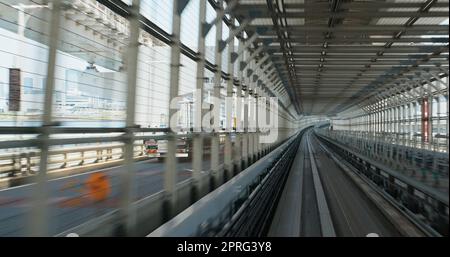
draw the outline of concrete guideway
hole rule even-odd
[[[397,230],[383,214],[378,208],[378,206],[372,203],[366,195],[366,192],[361,191],[357,186],[337,164],[325,152],[311,130],[311,141],[314,146],[314,150],[318,160],[320,173],[329,203],[335,225],[337,235],[342,236],[353,236],[364,237],[371,233],[375,233],[382,237],[399,236],[400,234]]]
[[[330,214],[327,225],[331,225],[336,234],[328,236],[366,236],[371,233],[375,233],[381,236],[400,236],[399,232],[374,204],[369,199],[344,172],[324,151],[310,129],[304,136],[293,165],[290,172],[291,181],[287,183],[277,208],[269,235],[274,236],[327,236],[322,231],[322,219],[318,219],[319,216],[317,198],[304,196],[315,192],[315,187],[308,188],[305,184],[307,175],[312,169],[310,165],[299,165],[302,159],[304,161],[313,159],[316,164],[317,170],[323,189],[324,195]],[[314,184],[313,179],[309,179],[309,183]],[[305,154],[307,158],[299,158]],[[298,215],[299,211],[303,215]]]
[[[404,214],[397,210],[393,204],[385,199],[383,197],[376,189],[372,188],[369,182],[363,178],[358,176],[357,172],[351,168],[349,164],[342,159],[337,156],[328,149],[316,138],[320,146],[326,153],[335,163],[357,186],[367,197],[371,201],[374,203],[383,214],[392,224],[401,236],[411,236],[415,237],[420,236],[425,236],[425,234],[414,224],[407,219]]]
[[[318,164],[316,164],[317,161],[313,152],[313,148],[311,144],[310,138],[310,134],[307,134],[308,145],[309,155],[311,163],[312,174],[313,176],[314,187],[316,194],[316,199],[320,217],[320,221],[322,236],[327,237],[331,237],[336,236],[330,211],[327,202],[319,173],[317,168]]]
[[[394,224],[404,224],[400,230],[409,235],[424,234],[428,236],[444,236],[448,234],[448,195],[424,183],[419,182],[399,172],[382,165],[376,160],[372,160],[361,156],[359,153],[352,152],[347,147],[322,136],[318,133],[325,144],[336,153],[337,158],[339,159],[338,163],[345,171],[351,170],[351,178],[359,177],[363,180],[366,190],[369,186],[386,201],[381,206],[391,205],[390,211]],[[403,217],[409,220],[399,220],[394,217]],[[378,200],[375,204],[379,204]]]

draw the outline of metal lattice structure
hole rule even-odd
[[[243,0],[235,12],[243,18],[252,19],[247,29],[257,34],[275,63],[292,100],[299,106],[303,114],[336,114],[354,105],[365,105],[383,90],[391,88],[391,83],[424,70],[431,73],[448,76],[448,24],[443,24],[448,17],[448,1],[419,0],[415,1],[317,1],[311,0],[291,1],[287,0],[265,1]]]

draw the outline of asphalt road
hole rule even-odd
[[[50,180],[47,185],[49,198],[48,203],[47,213],[50,235],[54,235],[85,222],[92,218],[116,209],[118,205],[119,195],[119,185],[121,173],[125,171],[123,166],[116,167],[93,171],[57,179]],[[29,214],[31,206],[31,202],[33,191],[33,184],[26,185],[0,190],[0,236],[21,236],[26,235],[26,231],[27,225],[32,218]],[[163,179],[164,163],[153,160],[148,160],[135,163],[135,190],[135,200],[138,200],[163,190]],[[90,175],[101,171],[105,174],[109,181],[110,189],[108,196],[104,201],[98,202],[94,202],[91,196],[85,188],[85,184]],[[178,174],[177,178],[178,182],[188,179],[191,175],[192,162],[179,162],[177,168]],[[210,160],[204,160],[203,167],[209,167]]]

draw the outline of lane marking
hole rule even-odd
[[[309,154],[311,162],[311,166],[313,177],[314,186],[315,190],[317,203],[320,219],[321,226],[322,236],[327,237],[335,237],[336,235],[330,213],[325,196],[323,188],[317,168],[313,154],[310,139],[311,129],[307,136],[308,148],[310,149]]]
[[[381,212],[395,228],[397,232],[403,235],[419,237],[417,236],[424,236],[423,231],[416,227],[417,225],[393,202],[380,192],[378,187],[371,181],[364,176],[355,171],[351,164],[347,163],[343,158],[336,154],[329,151],[331,157],[352,180],[359,188],[363,192],[365,193],[372,202]],[[344,161],[343,164],[340,160]]]
[[[344,209],[343,207],[342,209],[343,204],[342,203],[337,196],[336,190],[335,192],[333,185],[330,187],[329,187],[333,193],[335,198],[336,198],[338,205],[342,213],[343,214],[348,227],[352,235],[355,236],[355,234],[353,230],[351,225],[350,224],[348,216]],[[330,175],[326,174],[326,177],[329,178],[329,176]],[[319,142],[320,147],[322,147],[321,143]],[[322,174],[324,174],[323,172]]]

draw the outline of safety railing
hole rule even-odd
[[[123,220],[116,221],[117,215],[121,176],[124,172],[123,167],[115,167],[123,164],[123,156],[124,137],[127,133],[127,128],[69,128],[54,126],[42,128],[36,127],[0,128],[0,133],[4,141],[0,141],[0,151],[4,152],[5,169],[11,169],[11,157],[17,153],[21,159],[15,162],[22,162],[22,173],[16,173],[20,166],[16,165],[15,177],[9,178],[13,186],[19,185],[17,178],[34,177],[39,171],[40,144],[45,143],[49,144],[49,164],[46,170],[50,180],[59,174],[62,179],[48,181],[50,188],[49,196],[53,199],[48,208],[51,213],[52,227],[50,234],[58,234],[65,235],[63,231],[75,231],[81,235],[117,235],[121,233],[116,230]],[[221,147],[218,167],[209,167],[208,151],[203,151],[203,165],[198,182],[192,177],[192,160],[183,160],[177,165],[176,190],[177,199],[176,210],[168,215],[165,210],[164,202],[167,200],[163,182],[166,166],[162,163],[150,161],[135,164],[140,177],[146,177],[137,182],[137,192],[132,205],[145,206],[137,211],[137,216],[152,220],[139,223],[137,229],[137,235],[144,235],[192,204],[197,200],[238,173],[242,169],[233,169],[233,173],[227,172],[223,156],[224,152]],[[21,213],[9,213],[0,219],[0,235],[24,235],[26,229],[24,225],[27,217],[26,206],[16,205],[17,201],[32,200],[28,192],[33,179],[19,179],[23,187],[11,188],[5,194],[14,190],[14,194],[9,194],[0,205],[3,210],[17,209]],[[147,154],[142,154],[143,140],[154,139],[168,140],[168,129],[131,128],[135,142],[135,158],[148,158]],[[281,139],[277,143],[260,145],[248,151],[249,159],[245,165],[239,164],[245,158],[237,156],[232,143],[232,164],[240,168],[245,168],[267,154],[285,140]],[[216,136],[220,138],[229,137],[233,138],[256,135],[257,132],[227,132],[222,131],[214,133],[187,133],[171,135],[179,139],[191,139],[200,134],[204,139]],[[95,200],[97,192],[89,189],[90,182],[97,174],[104,174],[108,181],[107,186],[108,196],[100,201]],[[50,137],[44,140],[37,136],[42,133],[42,129],[48,129]],[[27,155],[31,157],[31,171],[28,175],[25,161]],[[63,177],[74,173],[65,171],[79,168],[80,176]],[[223,180],[213,180],[217,173],[222,174]],[[104,165],[109,165],[105,172],[85,172],[102,170]],[[220,140],[220,147],[224,146],[224,140]],[[210,147],[205,140],[203,147]],[[79,144],[86,145],[81,148]],[[105,220],[107,224],[101,223]]]
[[[444,192],[411,176],[397,169],[393,169],[392,165],[388,165],[384,162],[380,162],[380,159],[372,158],[374,153],[370,150],[364,151],[359,148],[361,144],[361,140],[343,141],[343,137],[339,137],[323,130],[316,130],[317,135],[323,140],[325,144],[352,166],[354,167],[354,171],[363,176],[368,183],[373,184],[393,205],[397,207],[419,227],[428,235],[436,236],[443,235],[448,235],[449,213],[449,206],[448,191]],[[448,179],[446,183],[448,188]]]
[[[301,135],[294,140],[290,144],[285,152],[275,158],[274,162],[249,185],[247,187],[232,204],[230,210],[223,213],[229,214],[227,218],[221,215],[219,223],[215,222],[215,226],[203,226],[204,230],[199,232],[201,236],[208,235],[213,231],[218,231],[215,236],[265,236],[270,226],[275,208],[282,191],[284,183],[286,179],[293,161],[300,141]],[[220,224],[224,221],[228,221],[224,224]]]
[[[148,236],[247,236],[264,235],[270,224],[272,215],[287,176],[303,131],[296,134],[276,149],[215,191],[209,194],[193,205],[154,231]]]
[[[431,139],[427,141],[423,140],[421,133],[397,132],[371,132],[355,130],[342,130],[334,130],[332,132],[343,133],[357,137],[361,137],[374,139],[388,143],[422,149],[427,150],[439,152],[448,152],[448,134],[437,133],[433,133]]]
[[[419,177],[421,181],[428,183],[432,186],[439,188],[444,187],[443,190],[448,190],[448,184],[449,172],[448,174],[449,163],[448,154],[443,152],[433,151],[421,148],[399,144],[401,140],[398,135],[389,135],[388,133],[374,134],[364,132],[348,131],[333,131],[324,129],[317,132],[339,142],[358,152],[383,164],[414,177]]]
[[[56,171],[63,169],[85,166],[91,164],[97,163],[97,164],[120,160],[123,158],[124,150],[124,144],[104,144],[100,146],[76,147],[66,148],[62,150],[57,150],[49,151],[48,171]],[[33,175],[38,172],[40,157],[40,151],[32,151],[16,153],[11,153],[0,155],[0,177],[7,177],[11,178],[16,177]],[[145,157],[145,145],[136,143],[134,145],[134,157],[136,158]],[[100,164],[97,168],[101,168]]]
[[[48,171],[54,172],[66,168],[71,168],[84,166],[95,163],[99,164],[108,162],[122,160],[124,153],[124,145],[121,141],[126,129],[120,128],[71,128],[56,127],[48,129],[56,136],[47,140],[55,149],[49,151]],[[0,134],[5,135],[10,135],[3,138],[0,143],[0,178],[35,175],[38,171],[40,158],[40,151],[38,147],[41,141],[36,135],[40,133],[41,129],[37,127],[0,127]],[[145,148],[143,140],[156,139],[167,139],[166,133],[168,129],[158,129],[136,128],[134,134],[135,139],[133,155],[135,159],[141,159],[146,157]],[[176,134],[177,138],[191,139],[196,133]],[[220,138],[230,133],[218,132]],[[101,164],[96,166],[101,169]],[[64,134],[64,137],[56,137]],[[212,135],[202,135],[205,137]]]
[[[167,196],[164,190],[154,191],[132,203],[134,207],[136,218],[136,226],[134,229],[134,235],[146,235],[151,231],[162,225],[162,224],[187,208],[197,201],[202,202],[206,201],[203,197],[222,185],[221,184],[212,186],[212,179],[214,176],[213,170],[205,170],[201,172],[200,177],[196,180],[192,177],[187,178],[178,182],[175,189],[176,201],[174,212],[168,216],[166,206]],[[81,236],[111,236],[124,235],[122,228],[123,222],[118,209],[109,208],[107,212],[66,230],[57,234],[60,236],[65,236],[70,233],[75,233]],[[269,160],[272,161],[274,152],[279,152],[282,145],[287,143],[283,140],[272,145],[266,150],[262,151],[259,156],[261,159],[249,163],[250,167],[257,167]],[[242,175],[247,173],[243,170],[228,181],[238,180]],[[215,170],[220,173],[224,173],[225,166],[222,164]],[[291,141],[293,136],[286,140]],[[225,183],[225,180],[220,183]],[[237,162],[241,160],[234,160]]]
[[[58,171],[65,171],[95,165],[95,168],[101,169],[103,167],[115,162],[120,166],[125,151],[122,137],[126,130],[123,128],[68,128],[55,126],[46,128],[34,127],[1,127],[0,132],[2,139],[0,142],[0,179],[15,178],[22,178],[35,175],[39,172],[40,152],[39,146],[43,143],[42,139],[38,136],[42,131],[42,129],[48,129],[52,137],[45,140],[51,147],[48,153],[48,165],[47,170],[54,176],[58,176]],[[142,142],[143,139],[156,138],[162,138],[168,129],[136,128],[133,152],[133,157],[137,160],[145,158],[145,146]],[[67,175],[65,172],[60,175]]]

